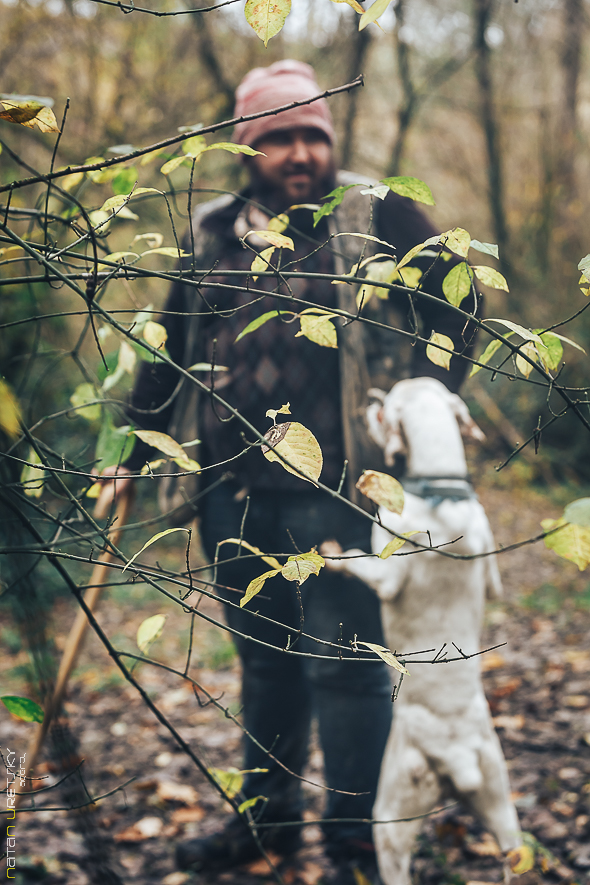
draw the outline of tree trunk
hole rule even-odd
[[[563,188],[563,197],[568,200],[575,196],[575,159],[576,153],[578,88],[580,76],[582,42],[585,20],[584,15],[583,0],[563,0],[563,47],[561,59],[563,71],[563,100],[561,122],[562,141],[558,174]]]
[[[344,169],[352,168],[354,154],[354,128],[358,110],[359,99],[363,93],[358,88],[350,91],[347,100],[346,113],[344,121],[344,136],[341,153],[341,164]],[[369,28],[358,31],[358,18],[354,17],[351,38],[350,63],[347,75],[348,83],[362,73],[371,40]]]
[[[397,64],[399,79],[402,90],[402,100],[397,114],[398,126],[396,137],[392,150],[392,156],[388,171],[388,175],[392,176],[399,175],[409,132],[418,105],[417,94],[412,80],[410,64],[410,49],[407,43],[400,39],[399,32],[404,23],[405,5],[405,0],[399,0],[396,10],[396,26],[394,30]]]

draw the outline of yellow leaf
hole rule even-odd
[[[258,273],[273,269],[268,264],[276,248],[272,246],[261,251],[254,259],[251,265],[251,270],[256,274],[252,278],[255,282],[258,278]]]
[[[137,631],[136,641],[138,647],[142,653],[146,653],[150,645],[161,635],[167,616],[163,614],[158,614],[149,617],[142,622]]]
[[[446,246],[450,250],[464,258],[468,258],[467,257],[471,242],[470,234],[462,228],[457,227],[440,234],[440,242]]]
[[[289,581],[295,581],[300,584],[304,583],[311,574],[319,575],[320,570],[325,564],[324,558],[313,550],[305,554],[298,554],[289,557],[287,563],[282,567],[281,572],[284,578]]]
[[[64,190],[68,192],[72,191],[85,177],[83,172],[76,173],[72,173],[66,176],[60,180],[60,187]]]
[[[486,347],[484,351],[477,360],[484,365],[489,362],[492,357],[502,345],[502,342],[497,339],[493,339]],[[469,377],[471,377],[479,372],[482,367],[481,365],[473,365]]]
[[[385,647],[373,643],[357,641],[356,645],[361,645],[366,647],[375,652],[387,664],[405,675],[410,675],[408,670],[400,663],[390,650]]]
[[[189,257],[191,253],[184,252],[175,247],[159,247],[157,248],[147,250],[142,253],[142,257],[152,254],[157,254],[175,258]]]
[[[148,547],[161,538],[174,532],[182,531],[188,533],[189,529],[182,527],[177,527],[173,528],[170,528],[156,534],[150,538],[136,554],[134,554],[124,567],[122,571],[125,571]]]
[[[373,470],[365,470],[357,482],[355,487],[363,494],[380,506],[384,507],[394,513],[401,514],[404,506],[404,494],[402,485],[393,477],[387,474]]]
[[[45,478],[45,469],[25,464],[22,470],[21,477],[21,482],[24,487],[25,496],[37,498],[41,497]],[[40,464],[42,463],[37,453],[33,447],[30,447],[28,455],[26,460],[35,464]]]
[[[272,409],[267,410],[265,414],[266,417],[270,417],[274,423],[278,414],[291,414],[290,407],[290,402],[281,406],[278,410]]]
[[[144,430],[136,430],[132,432],[143,441],[172,458],[182,467],[186,470],[190,470],[194,469],[192,466],[193,462],[189,459],[181,445],[167,434],[158,431]]]
[[[254,234],[277,248],[286,248],[290,250],[294,250],[294,244],[291,238],[272,230],[257,230],[255,231],[249,231],[244,238],[245,240],[250,234]]]
[[[143,332],[144,339],[148,344],[156,349],[162,348],[166,343],[168,336],[167,332],[164,326],[158,323],[151,321],[147,321],[144,327]]]
[[[132,241],[131,246],[135,245],[135,243],[145,240],[145,244],[150,248],[157,248],[161,246],[163,242],[163,235],[158,232],[148,232],[140,235],[136,235]]]
[[[270,38],[280,32],[291,9],[291,0],[246,0],[245,9],[245,18],[266,47]]]
[[[545,532],[555,528],[557,530],[543,539],[546,547],[553,550],[559,556],[575,563],[580,571],[584,571],[590,562],[590,527],[568,523],[562,518],[558,520],[548,519],[542,520],[541,525]]]
[[[257,768],[246,770],[239,770],[230,766],[227,770],[212,768],[207,769],[209,773],[223,790],[226,796],[232,798],[242,789],[243,781],[243,775],[249,773],[266,773],[269,769],[261,768]]]
[[[332,2],[339,3],[345,3],[350,6],[358,13],[362,15],[364,12],[363,8],[357,0],[332,0]]]
[[[295,337],[305,336],[313,342],[321,346],[332,348],[338,348],[336,329],[329,317],[337,315],[332,314],[320,316],[315,316],[307,314],[300,317],[301,330],[297,333]]]
[[[185,164],[190,162],[189,158],[185,155],[175,157],[169,160],[160,168],[160,172],[165,175],[168,175],[180,166],[180,165]]]
[[[266,555],[257,547],[243,540],[231,538],[219,542],[219,546],[230,543],[244,547],[253,553],[261,557],[261,559],[273,568],[280,571],[281,566],[277,559],[271,556]]]
[[[6,433],[10,438],[14,439],[18,438],[21,418],[21,410],[17,399],[9,386],[4,380],[0,378],[0,430]]]
[[[96,482],[88,489],[86,493],[86,497],[93,499],[98,499],[102,490],[104,487],[102,483]]]
[[[194,159],[198,159],[206,147],[206,139],[201,135],[195,135],[183,142],[182,149],[185,155]]]
[[[519,346],[520,353],[523,354],[536,362],[538,361],[538,352],[535,343],[530,340]],[[517,353],[516,358],[516,366],[523,375],[528,378],[534,367]]]
[[[522,845],[509,851],[507,857],[510,867],[513,873],[518,876],[530,871],[534,868],[535,860],[535,853],[533,848],[529,845]]]
[[[59,128],[54,114],[52,110],[39,102],[32,100],[15,101],[1,98],[0,104],[3,108],[0,112],[0,119],[32,129],[36,127],[42,132],[59,132]]]
[[[276,216],[270,220],[268,226],[268,230],[276,232],[281,233],[288,227],[289,223],[289,215],[283,213],[277,216]]]
[[[432,332],[429,342],[426,348],[426,354],[428,359],[435,364],[449,370],[450,362],[452,355],[445,350],[441,350],[440,346],[452,351],[454,347],[453,342],[448,336],[438,333]]]
[[[429,246],[438,244],[441,238],[437,235],[428,239],[409,250],[398,263],[397,266],[398,270],[409,263],[410,261],[424,249]]]
[[[261,447],[261,451],[269,461],[278,461],[286,471],[315,484],[319,478],[323,465],[323,459],[321,450],[316,438],[307,428],[296,422],[286,422],[272,426],[264,436],[268,444]],[[279,455],[285,458],[289,463],[282,461]]]
[[[74,392],[70,397],[70,401],[73,407],[76,408],[76,413],[89,421],[99,420],[101,413],[101,405],[95,402],[98,397],[95,389],[91,383],[86,382],[77,386]]]
[[[5,260],[13,256],[18,252],[23,251],[21,246],[11,246],[0,249],[0,258]]]
[[[479,281],[486,286],[500,290],[509,291],[509,288],[506,280],[503,275],[496,270],[487,266],[472,266],[472,269]]]
[[[418,533],[424,533],[420,530],[413,530],[403,533],[403,537],[394,537],[383,549],[379,555],[381,559],[386,559],[388,558],[405,544],[406,539]]]
[[[410,288],[416,288],[424,273],[419,268],[413,267],[407,267],[402,270],[404,271],[399,274],[404,285]]]
[[[122,251],[108,254],[104,257],[103,261],[107,261],[115,263],[120,262],[125,263],[129,263],[125,260],[129,257],[135,259],[139,259],[139,254],[131,251]],[[103,263],[101,260],[99,263]]]
[[[359,24],[359,30],[363,30],[367,25],[373,22],[383,14],[392,0],[375,0],[375,1],[370,8],[363,12]]]
[[[240,600],[240,607],[244,607],[253,597],[259,593],[265,584],[266,580],[279,574],[281,569],[280,568],[271,570],[253,579],[248,585],[244,595]]]
[[[129,195],[118,194],[109,198],[104,202],[99,211],[107,213],[115,212],[123,206],[129,200]]]

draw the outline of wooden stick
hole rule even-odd
[[[52,722],[59,713],[70,676],[80,653],[88,626],[88,620],[84,610],[79,607],[65,645],[53,691],[46,704],[44,719],[27,749],[26,760],[27,777],[31,778],[35,764]],[[103,588],[101,584],[105,581],[109,572],[108,564],[115,558],[112,552],[106,550],[95,564],[91,577],[90,584],[84,595],[84,601],[92,613],[96,608]],[[119,543],[122,528],[126,524],[134,497],[134,487],[131,483],[121,494],[116,509],[113,527],[108,536],[109,541],[114,547]],[[16,798],[17,809],[27,794],[21,792]],[[105,514],[98,511],[98,506],[95,510],[95,518],[103,518]]]

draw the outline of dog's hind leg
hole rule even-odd
[[[485,742],[480,752],[480,762],[482,777],[482,786],[469,796],[469,803],[486,827],[495,837],[503,852],[519,846],[522,842],[520,828],[516,811],[510,796],[510,786],[505,762],[499,741],[495,732],[491,730],[489,737]]]
[[[374,809],[374,819],[388,823],[374,824],[374,838],[377,852],[380,875],[385,885],[411,885],[410,862],[415,840],[423,824],[421,816],[433,810],[442,796],[438,777],[421,751],[417,747],[402,744],[396,735],[392,734],[383,761],[377,798]]]

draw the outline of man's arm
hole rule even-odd
[[[471,354],[474,341],[474,327],[450,307],[442,291],[442,281],[459,259],[453,255],[450,260],[427,258],[416,258],[410,263],[423,271],[424,277],[420,288],[437,298],[438,302],[415,295],[414,304],[422,324],[421,335],[428,339],[433,331],[446,335],[453,341],[455,351]],[[416,202],[390,192],[383,202],[377,200],[376,219],[378,235],[396,247],[398,260],[402,258],[410,249],[438,233]],[[467,361],[455,356],[451,359],[450,371],[435,365],[426,357],[426,345],[419,341],[413,348],[411,371],[413,377],[426,376],[438,378],[453,392],[457,392],[465,377],[469,365]],[[403,310],[409,310],[409,298],[400,294],[392,294],[392,300]],[[473,300],[469,295],[462,304],[463,310],[473,311]]]

